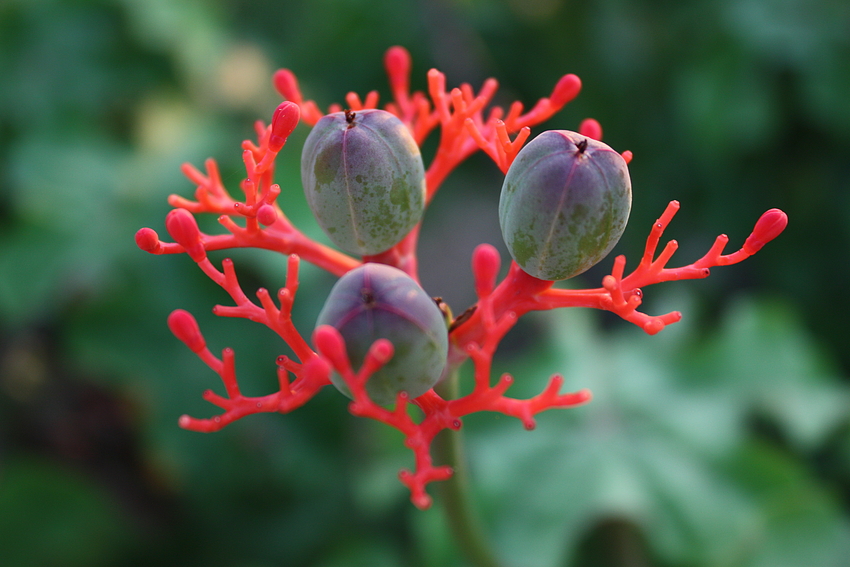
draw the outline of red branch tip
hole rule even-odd
[[[153,253],[160,247],[160,243],[158,235],[152,228],[143,228],[138,230],[135,236],[135,242],[140,249],[147,252]]]
[[[193,353],[199,353],[206,349],[206,342],[202,335],[196,320],[190,313],[184,310],[179,309],[172,312],[168,318],[168,325],[173,334],[189,348]]]
[[[273,205],[264,204],[258,208],[256,215],[257,220],[265,226],[269,226],[275,223],[278,219],[278,214]]]
[[[293,132],[299,121],[300,115],[299,106],[293,102],[285,101],[278,106],[273,115],[271,126],[271,134],[269,140],[269,149],[274,152],[279,152],[286,142],[287,137]]]
[[[501,263],[501,258],[496,248],[488,244],[480,244],[475,249],[473,253],[472,264],[472,269],[475,279],[475,286],[476,292],[479,298],[487,297],[493,292]]]
[[[302,96],[295,76],[289,69],[280,69],[273,74],[273,85],[282,97],[287,100],[300,105],[302,101]]]
[[[582,86],[581,80],[577,75],[571,74],[567,74],[562,77],[556,85],[550,98],[550,101],[553,106],[560,108],[578,96]]]
[[[184,209],[174,209],[168,213],[165,224],[168,232],[176,242],[182,246],[193,261],[199,262],[206,258],[206,251],[202,242],[199,228],[193,215],[188,211]]]
[[[319,353],[329,361],[334,368],[343,372],[350,370],[350,365],[346,352],[344,340],[337,330],[333,327],[328,325],[321,325],[314,330],[313,337],[313,341]]]
[[[580,134],[594,140],[601,141],[603,132],[600,123],[594,119],[588,118],[581,123],[579,129]]]
[[[409,89],[409,79],[412,67],[412,62],[410,54],[405,48],[399,46],[395,46],[388,49],[384,58],[384,66],[389,79],[390,86],[394,94],[397,92],[407,92]]]
[[[772,240],[782,233],[787,226],[788,222],[787,214],[778,209],[774,208],[767,211],[760,217],[755,226],[753,231],[746,240],[743,248],[749,255],[754,254],[761,249],[764,245]]]

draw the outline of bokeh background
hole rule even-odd
[[[426,512],[414,509],[395,473],[412,462],[396,431],[347,414],[345,399],[331,388],[291,415],[252,416],[210,436],[178,429],[179,415],[211,416],[215,410],[199,396],[218,379],[167,331],[168,312],[180,307],[195,313],[213,349],[234,346],[244,391],[257,396],[274,390],[274,358],[286,350],[268,330],[243,320],[216,320],[209,308],[228,299],[187,257],[154,257],[136,249],[132,236],[142,225],[163,231],[167,195],[195,189],[179,174],[179,164],[217,157],[227,185],[235,190],[242,175],[239,144],[279,104],[269,77],[280,66],[295,70],[307,95],[324,105],[375,88],[388,95],[380,59],[387,46],[402,44],[414,55],[414,88],[423,89],[428,68],[444,70],[450,86],[499,78],[498,102],[537,101],[568,71],[583,78],[583,93],[544,127],[574,129],[588,115],[601,121],[609,145],[633,151],[634,206],[630,225],[616,251],[636,262],[650,225],[672,198],[683,205],[667,234],[681,243],[672,264],[691,263],[723,232],[739,247],[762,211],[777,206],[790,214],[788,231],[754,258],[701,280],[645,288],[647,311],[683,310],[686,318],[653,338],[605,313],[576,310],[529,315],[508,337],[496,361],[498,370],[516,374],[516,396],[536,394],[554,372],[564,373],[569,389],[592,388],[596,399],[587,407],[544,414],[532,434],[514,420],[486,414],[470,417],[464,426],[476,503],[496,552],[509,566],[840,567],[850,564],[850,357],[846,291],[850,268],[850,6],[845,0],[601,0],[594,2],[550,0],[0,0],[0,563],[6,566],[150,565],[444,567],[466,566],[444,524],[439,503]],[[460,311],[473,301],[468,257],[477,242],[501,245],[496,214],[501,175],[487,158],[476,154],[449,178],[426,216],[421,246],[424,286]],[[298,153],[308,128],[300,126],[278,162],[284,209],[299,227],[321,240],[300,192]],[[286,261],[272,253],[232,252],[245,288],[282,286]],[[308,334],[333,278],[305,266],[295,315]],[[570,284],[596,288],[611,258]]]

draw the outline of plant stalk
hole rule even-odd
[[[441,463],[453,467],[453,475],[439,485],[445,516],[452,534],[458,546],[469,561],[476,567],[503,567],[494,555],[486,537],[480,519],[477,515],[471,501],[467,464],[460,431],[445,430],[434,439],[435,453]],[[438,393],[445,399],[455,399],[459,396],[458,372],[455,368],[437,388]]]

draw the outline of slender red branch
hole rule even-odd
[[[761,217],[742,248],[731,254],[722,254],[729,237],[721,234],[706,254],[690,265],[669,269],[667,265],[678,246],[677,241],[669,241],[659,255],[655,256],[660,238],[679,208],[678,201],[672,201],[650,231],[641,261],[632,273],[624,277],[626,259],[623,255],[615,258],[611,274],[605,277],[601,288],[582,290],[554,289],[551,283],[528,276],[513,262],[508,275],[494,290],[496,318],[511,310],[519,316],[531,311],[570,307],[588,307],[610,311],[637,325],[649,334],[655,334],[668,325],[681,320],[681,313],[676,311],[656,316],[647,315],[637,310],[642,303],[643,287],[667,281],[704,278],[710,275],[710,267],[730,265],[742,261],[760,249],[762,245],[780,234],[787,224],[787,215],[777,209],[771,209]],[[486,323],[482,318],[479,301],[470,317],[452,331],[455,364],[467,357],[464,350],[469,343],[479,343],[485,334]]]
[[[409,80],[412,64],[410,56],[406,49],[395,45],[386,52],[383,60],[394,101],[384,107],[400,118],[408,127],[417,143],[421,144],[436,126],[440,125],[440,141],[434,158],[426,169],[426,203],[431,201],[444,180],[456,167],[479,148],[484,149],[505,172],[530,134],[530,127],[546,120],[577,96],[581,88],[581,82],[577,76],[569,74],[561,78],[548,98],[542,98],[528,113],[522,114],[523,105],[515,101],[504,120],[499,119],[506,114],[500,106],[492,107],[486,120],[483,113],[498,88],[498,83],[493,79],[486,80],[477,95],[468,83],[447,92],[445,76],[434,68],[428,72],[428,97],[420,92],[409,93]],[[312,126],[323,116],[314,101],[304,100],[296,78],[290,70],[282,69],[275,73],[273,83],[281,96],[299,106],[303,120]],[[415,253],[419,232],[418,227],[392,249],[368,260],[386,263],[404,270],[412,277],[417,278],[417,264]],[[346,94],[346,104],[353,110],[378,107],[377,92],[369,92],[364,102],[355,92]],[[309,251],[310,244],[297,249],[287,248],[285,253],[297,253],[312,263],[315,256],[328,256],[325,250]],[[344,272],[349,266],[327,262],[334,273]],[[334,104],[327,109],[329,113],[341,110],[342,106]],[[174,206],[188,207],[190,203],[175,200]],[[512,142],[509,135],[519,133]],[[293,229],[289,225],[286,232],[291,233]]]
[[[409,401],[405,393],[399,393],[394,409],[385,408],[373,402],[368,395],[365,382],[392,356],[393,348],[389,340],[381,339],[374,343],[361,368],[355,372],[350,365],[343,339],[335,328],[328,326],[319,327],[314,333],[314,342],[319,352],[343,379],[350,390],[353,401],[350,407],[352,414],[377,420],[395,428],[406,436],[406,445],[414,452],[415,468],[401,472],[400,479],[410,489],[412,502],[422,509],[430,506],[431,500],[426,491],[427,484],[448,478],[452,471],[446,467],[434,465],[431,453],[431,444],[436,434],[445,429],[460,429],[462,416],[479,411],[493,411],[516,417],[530,430],[534,425],[533,416],[548,409],[570,407],[590,401],[590,393],[585,390],[575,393],[559,394],[562,378],[555,375],[542,393],[528,400],[515,399],[504,396],[514,379],[504,375],[495,385],[491,385],[491,361],[500,341],[517,320],[517,314],[511,311],[503,312],[497,317],[493,292],[500,261],[498,254],[490,245],[480,245],[473,256],[473,267],[476,277],[476,290],[479,296],[478,313],[484,331],[482,344],[469,343],[465,348],[475,367],[475,385],[472,393],[458,399],[446,401],[432,390],[412,401],[424,412],[424,418],[417,424],[407,412]]]
[[[329,367],[321,361],[292,323],[291,312],[298,286],[299,257],[293,255],[289,257],[286,285],[277,292],[279,307],[275,304],[267,290],[261,288],[257,292],[259,305],[253,303],[241,289],[232,262],[227,258],[223,263],[223,271],[218,271],[206,257],[198,261],[199,267],[231,296],[235,306],[215,306],[213,312],[220,316],[245,318],[265,325],[278,334],[293,351],[300,362],[296,363],[285,357],[278,358],[280,391],[266,396],[250,397],[242,395],[238,387],[234,365],[234,352],[230,349],[225,349],[220,360],[210,352],[194,318],[187,311],[177,310],[172,313],[168,322],[172,332],[205,362],[222,379],[227,395],[226,399],[208,390],[204,395],[205,399],[225,410],[224,414],[208,419],[198,419],[187,416],[180,417],[180,427],[203,432],[215,431],[244,416],[262,412],[277,412],[286,413],[306,403],[320,389],[329,383]],[[296,376],[291,384],[287,376],[290,372]]]
[[[176,243],[162,242],[155,231],[146,227],[137,232],[136,242],[141,249],[154,254],[188,253],[196,262],[209,251],[236,248],[258,248],[276,251],[282,254],[294,254],[338,276],[361,264],[358,260],[309,238],[296,228],[283,213],[276,202],[281,192],[280,186],[271,182],[274,160],[299,121],[300,109],[294,102],[283,102],[275,111],[269,127],[258,123],[258,143],[244,142],[243,160],[247,176],[240,185],[246,199],[242,201],[234,199],[223,185],[215,160],[207,159],[204,173],[190,164],[184,164],[182,169],[187,178],[197,185],[194,201],[173,194],[168,202],[176,208],[167,216],[166,227]],[[192,214],[214,213],[230,234],[210,235],[200,232]],[[244,226],[237,224],[232,218],[244,218]]]

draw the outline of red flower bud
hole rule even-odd
[[[153,252],[160,246],[157,232],[150,228],[142,228],[135,234],[135,240],[138,247],[142,250],[148,252]]]
[[[475,284],[476,292],[479,297],[486,297],[493,291],[500,266],[501,261],[500,256],[496,248],[488,244],[481,244],[476,247],[473,253],[472,262],[472,270],[475,277]]]
[[[271,135],[269,141],[269,149],[274,152],[279,152],[285,143],[287,138],[297,126],[300,116],[300,110],[298,105],[292,102],[286,101],[278,106],[273,115],[271,126],[272,126]]]
[[[266,226],[269,226],[275,223],[277,219],[277,213],[274,207],[268,204],[264,204],[257,210],[256,217],[259,222]]]
[[[581,87],[581,81],[578,76],[571,74],[567,74],[562,77],[556,85],[550,97],[550,103],[556,107],[560,107],[571,101],[579,94]]]
[[[384,64],[389,80],[392,90],[401,89],[407,90],[412,65],[410,53],[404,48],[399,46],[395,46],[388,49],[384,58]]]
[[[380,364],[386,364],[392,357],[394,353],[394,346],[388,339],[378,339],[373,343],[368,352],[367,357],[371,357],[375,361]]]
[[[273,85],[282,97],[297,104],[301,103],[302,99],[297,80],[294,74],[289,69],[280,69],[273,74]]]
[[[198,353],[202,351],[206,348],[206,344],[195,319],[188,311],[177,309],[170,314],[167,321],[169,328],[175,336],[190,348],[193,352]]]
[[[313,340],[319,353],[329,361],[335,368],[341,368],[345,366],[347,361],[345,342],[337,329],[330,325],[319,325],[314,331]]]
[[[199,262],[206,258],[206,252],[201,241],[201,235],[196,221],[193,215],[187,210],[178,208],[169,212],[166,218],[166,229],[173,239],[184,248],[186,252],[195,262]]]
[[[778,209],[774,208],[767,211],[759,218],[752,232],[745,242],[743,248],[746,253],[753,254],[760,250],[764,245],[775,238],[786,228],[788,221],[787,214]]]
[[[589,117],[581,123],[579,129],[579,133],[587,137],[598,141],[602,141],[602,128],[598,121]]]

